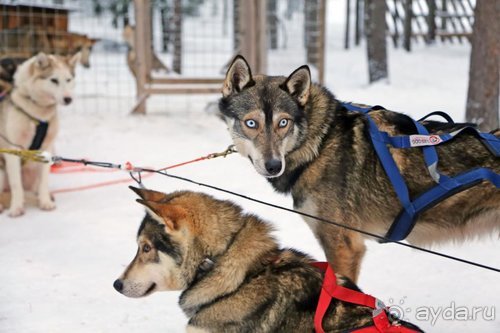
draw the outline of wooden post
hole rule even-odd
[[[498,34],[500,30],[500,22],[498,18],[500,14],[500,6],[499,2],[483,0],[484,1],[477,1],[475,11],[475,20],[473,29],[472,44],[469,72],[469,84],[466,108],[466,121],[477,123],[481,131],[490,131],[496,129],[500,125],[499,112],[500,107],[499,103],[500,97],[500,81],[499,77],[500,69],[500,59],[498,50],[500,49],[500,39]]]
[[[318,80],[320,84],[324,84],[325,82],[324,76],[325,72],[325,51],[326,47],[325,46],[326,40],[325,36],[326,30],[326,0],[320,0],[318,17],[319,23],[319,29],[318,52],[318,61],[317,65],[318,75]]]
[[[362,18],[363,18],[362,7],[362,0],[354,0],[356,1],[355,12],[356,10],[355,23],[355,45],[358,46],[360,42],[362,30],[362,25],[364,21]]]
[[[386,35],[386,5],[385,1],[373,0],[367,0],[365,3],[365,10],[366,22],[365,27],[366,31],[367,49],[369,76],[370,83],[389,77],[388,76],[387,48]]]
[[[344,49],[349,49],[349,44],[350,26],[350,4],[350,0],[346,0],[346,17],[345,34],[344,45]]]
[[[228,1],[230,0],[224,0],[223,3],[223,36],[226,37],[228,32],[227,30],[228,16],[229,11],[228,10],[229,5]]]
[[[241,7],[240,0],[233,0],[233,51],[235,51],[235,53],[240,53],[241,35],[240,26],[241,28],[240,15],[241,11],[240,7]]]
[[[317,58],[318,46],[318,37],[319,39],[318,29],[319,23],[318,23],[320,0],[309,0],[304,2],[304,30],[306,53],[306,61],[309,63],[316,64],[318,60]]]
[[[434,0],[428,0],[428,7],[429,9],[427,19],[428,31],[427,42],[428,44],[433,43],[435,42],[436,34],[436,19],[435,21],[436,13],[436,1]]]
[[[257,47],[255,51],[256,55],[257,65],[256,67],[259,71],[255,73],[267,73],[267,27],[266,4],[266,0],[257,0],[256,7],[256,20],[257,24],[256,29],[257,34],[256,36],[257,40],[255,44]]]
[[[152,8],[152,3],[156,0],[148,0],[144,1],[145,5],[145,9],[146,15],[144,19],[145,21],[145,29],[144,33],[143,38],[145,38],[145,45],[146,49],[143,51],[146,56],[146,79],[149,84],[151,78],[150,74],[152,70],[153,58],[152,53],[154,53],[153,47],[152,20],[153,11]]]
[[[174,17],[173,21],[174,25],[174,33],[173,41],[174,45],[173,66],[173,71],[181,75],[182,69],[182,10],[182,0],[174,0],[174,7],[173,11]]]
[[[152,62],[149,53],[151,49],[151,39],[150,20],[148,20],[150,13],[149,7],[150,5],[150,0],[134,0],[135,9],[136,27],[135,32],[136,62],[135,68],[137,68],[136,83],[137,90],[136,95],[137,104],[133,109],[132,113],[137,114],[146,114],[146,101],[148,97],[146,86],[148,80],[149,74],[148,68],[152,68],[147,64]]]
[[[241,36],[240,45],[241,53],[246,59],[252,69],[252,73],[266,73],[267,67],[267,48],[266,25],[266,0],[254,0],[252,1],[241,1],[240,6],[239,21],[240,25],[239,27]]]
[[[238,8],[239,12],[238,15],[239,21],[238,19],[239,26],[238,28],[240,37],[239,41],[240,51],[247,61],[252,69],[252,72],[257,73],[255,68],[256,64],[255,53],[255,38],[256,30],[255,3],[251,0],[241,1],[240,0]]]
[[[277,4],[277,0],[267,0],[267,17],[268,21],[267,21],[269,32],[269,47],[273,50],[278,48],[278,23]]]
[[[312,2],[310,1],[304,1],[303,8],[304,22],[303,33],[304,37],[303,40],[304,46],[307,50],[309,35],[309,23],[308,25],[309,19],[309,11],[310,13],[309,7],[311,6]]]
[[[407,52],[411,51],[411,46],[412,24],[412,18],[413,14],[412,7],[412,0],[404,0],[404,8],[405,12],[404,23],[404,48]]]

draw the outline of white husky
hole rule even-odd
[[[68,58],[41,53],[29,59],[19,66],[14,77],[14,88],[9,96],[0,102],[0,148],[27,149],[42,150],[52,152],[53,143],[58,130],[57,104],[66,105],[71,104],[74,85],[74,73],[75,65],[79,61],[80,53]],[[43,210],[51,210],[55,208],[55,204],[49,192],[48,179],[50,168],[48,164],[28,164],[23,166],[21,158],[4,153],[3,160],[0,154],[0,194],[6,189],[5,182],[5,170],[11,192],[9,215],[13,217],[22,215],[24,211],[24,192],[22,176],[22,168],[35,168],[39,171],[35,182],[31,185],[37,193],[39,207]],[[0,201],[0,212],[4,209]]]

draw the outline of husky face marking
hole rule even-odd
[[[247,63],[243,58],[238,56],[229,67],[222,91],[223,97],[220,102],[220,109],[225,118],[235,145],[240,154],[250,159],[256,170],[265,177],[272,178],[281,176],[285,170],[286,163],[285,156],[299,144],[298,140],[299,134],[304,129],[304,112],[303,108],[309,97],[309,90],[311,83],[310,73],[307,66],[300,67],[288,77],[275,77],[253,76]]]
[[[123,273],[113,284],[114,288],[128,297],[140,297],[148,295],[155,291],[182,290],[195,283],[204,273],[212,268],[213,262],[210,258],[216,257],[227,250],[238,227],[236,223],[222,230],[217,230],[214,226],[219,218],[230,221],[239,213],[239,209],[228,205],[203,194],[185,191],[176,192],[169,194],[130,187],[142,198],[137,201],[146,207],[147,213],[140,226],[137,238],[138,249],[135,257]],[[234,276],[234,266],[227,273]]]
[[[182,262],[182,257],[179,251],[179,245],[173,240],[175,229],[171,229],[173,221],[169,219],[166,223],[167,217],[162,217],[148,207],[148,213],[143,220],[139,229],[137,241],[138,249],[135,257],[123,274],[114,284],[115,289],[120,292],[129,297],[141,297],[146,296],[155,291],[163,291],[180,290],[185,288],[185,282],[182,277],[180,266]],[[148,205],[145,201],[143,204]]]
[[[76,64],[80,58],[80,53],[70,58],[62,58],[57,56],[40,53],[33,62],[30,69],[30,76],[24,78],[16,73],[16,81],[25,79],[30,81],[30,89],[32,93],[37,95],[35,99],[46,105],[54,104],[69,105],[72,101],[72,96],[74,88],[74,69]]]
[[[241,119],[239,125],[242,131],[244,137],[240,140],[236,139],[238,150],[241,154],[249,158],[258,172],[267,177],[277,177],[281,175],[285,168],[285,153],[289,151],[293,148],[294,136],[294,121],[288,113],[283,112],[273,115],[272,123],[266,124],[266,114],[261,110],[257,110],[249,113]]]

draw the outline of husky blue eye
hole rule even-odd
[[[51,81],[51,82],[57,85],[59,84],[59,83],[58,79],[53,78],[49,80]]]
[[[147,244],[143,246],[143,252],[148,253],[151,249],[151,247]]]
[[[286,127],[288,124],[288,119],[281,119],[279,123],[279,127],[282,128]]]
[[[257,128],[257,122],[255,120],[251,119],[245,121],[245,125],[250,128]]]

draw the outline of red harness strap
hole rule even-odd
[[[364,333],[412,333],[417,331],[401,326],[393,326],[388,319],[384,304],[373,296],[340,286],[336,282],[336,277],[334,272],[330,265],[326,262],[317,262],[312,265],[326,272],[325,273],[322,289],[319,299],[314,320],[315,329],[317,333],[325,333],[322,327],[323,319],[333,298],[346,302],[364,306],[374,309],[373,314],[373,326],[357,329],[351,332]]]

